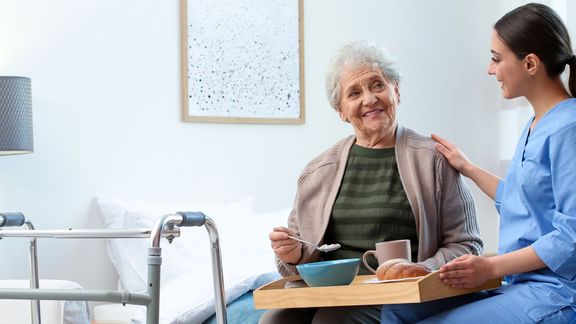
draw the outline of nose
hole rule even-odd
[[[490,75],[495,75],[494,62],[492,61],[491,60],[488,66],[487,73]]]
[[[371,105],[377,102],[377,100],[376,96],[370,93],[368,93],[363,100],[363,104],[366,105]]]

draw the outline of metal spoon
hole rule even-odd
[[[324,244],[320,246],[318,246],[315,244],[308,241],[303,240],[297,237],[291,236],[287,236],[290,238],[303,243],[308,244],[312,246],[317,250],[321,252],[330,252],[338,249],[342,246],[338,243],[334,244]]]

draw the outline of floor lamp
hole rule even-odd
[[[33,132],[32,115],[31,82],[30,78],[25,77],[7,76],[0,76],[0,155],[11,155],[33,153]],[[32,223],[26,219],[22,213],[16,212],[10,212],[6,213],[0,213],[0,227],[11,226],[20,226],[25,225],[29,229],[34,229]],[[30,240],[31,273],[30,282],[30,288],[39,288],[38,267],[36,242],[36,238]],[[32,323],[37,324],[41,324],[39,300],[31,300],[31,308]]]

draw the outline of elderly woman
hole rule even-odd
[[[343,121],[351,124],[355,134],[340,141],[310,162],[303,171],[298,181],[298,188],[293,208],[288,220],[288,227],[276,227],[269,235],[279,271],[284,276],[298,274],[295,265],[323,260],[350,258],[361,258],[364,252],[374,248],[376,242],[410,238],[413,253],[411,267],[435,270],[456,257],[467,254],[481,254],[483,246],[478,230],[474,203],[470,193],[459,175],[434,148],[434,141],[396,124],[396,111],[400,101],[399,74],[395,63],[384,50],[366,43],[353,43],[342,47],[333,59],[327,74],[326,87],[330,103]],[[268,310],[259,323],[380,323],[380,306],[346,307]],[[321,254],[312,247],[289,238],[289,234],[317,244],[339,242],[343,247],[333,252]],[[362,267],[360,273],[367,273],[366,269]]]

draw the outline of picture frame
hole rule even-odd
[[[303,0],[181,0],[182,119],[186,122],[237,123],[273,124],[303,124],[305,120],[304,97],[304,65]]]

